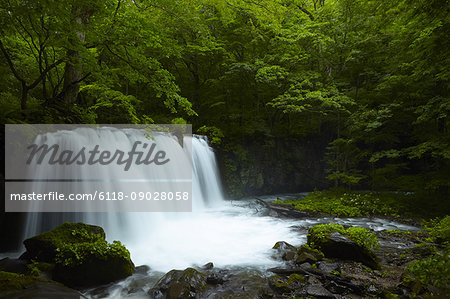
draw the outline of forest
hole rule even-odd
[[[235,190],[232,174],[240,167],[252,164],[251,151],[279,154],[279,144],[310,144],[322,164],[317,177],[319,187],[341,186],[347,188],[435,193],[448,196],[450,180],[450,138],[447,116],[450,109],[449,90],[449,1],[357,1],[351,0],[333,1],[313,0],[291,1],[126,1],[1,1],[0,75],[1,123],[193,123],[194,132],[208,135],[212,144],[224,152],[223,167],[232,194],[241,195],[246,191]]]
[[[216,154],[226,196],[235,199],[251,196],[315,191],[307,203],[287,202],[300,210],[306,208],[343,216],[366,216],[362,208],[353,210],[347,205],[339,212],[335,206],[327,210],[337,193],[343,201],[352,202],[353,194],[385,194],[390,207],[384,215],[427,219],[448,215],[450,210],[450,18],[449,0],[194,0],[0,0],[0,118],[3,124],[192,124],[193,133],[207,136]],[[371,215],[386,207],[374,204]],[[442,230],[449,236],[449,225],[442,222]]]

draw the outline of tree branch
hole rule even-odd
[[[25,81],[19,74],[15,68],[13,63],[8,53],[4,47],[2,42],[0,39],[0,49],[5,57],[9,66],[11,70],[14,75],[20,82],[25,83]]]
[[[299,9],[300,10],[306,14],[308,15],[311,20],[312,21],[316,20],[315,19],[313,15],[307,10],[299,5],[296,5]]]
[[[42,72],[38,78],[29,86],[29,89],[33,89],[44,77],[47,73],[48,72],[52,69],[60,64],[65,60],[61,58],[62,59],[60,59],[47,67]]]

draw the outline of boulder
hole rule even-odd
[[[279,241],[271,248],[277,250],[277,256],[280,256],[283,260],[288,261],[293,260],[296,258],[296,254],[297,248],[294,246],[284,241]]]
[[[363,263],[365,265],[374,269],[379,269],[379,264],[374,253],[368,249],[364,247],[360,246],[355,242],[351,240],[347,237],[343,235],[339,232],[333,232],[328,235],[322,238],[315,238],[314,245],[319,247],[326,257],[331,258],[336,258],[340,259],[351,260]]]
[[[129,252],[120,242],[115,241],[111,244],[106,241],[104,230],[98,226],[89,225],[82,223],[65,223],[52,230],[23,241],[27,250],[25,256],[35,262],[46,262],[54,265],[51,275],[54,280],[61,282],[70,287],[86,287],[109,283],[126,277],[132,275],[135,267],[130,258]]]
[[[306,294],[315,298],[335,298],[335,296],[333,294],[320,284],[311,284],[306,287]]]
[[[27,262],[23,260],[17,259],[5,258],[0,260],[0,271],[10,272],[24,274],[28,274],[29,270],[27,266]]]
[[[206,287],[207,282],[207,275],[204,274],[195,269],[191,268],[188,268],[184,270],[172,270],[166,274],[159,280],[154,288],[149,291],[149,295],[153,298],[197,298]]]
[[[85,298],[82,294],[77,291],[64,286],[62,284],[33,276],[0,271],[0,298],[37,298],[60,299],[58,298],[76,299]]]
[[[25,259],[43,262],[54,262],[57,253],[57,249],[64,245],[85,242],[94,242],[98,240],[105,240],[105,233],[102,227],[80,223],[70,223],[66,222],[52,230],[40,234],[31,238],[27,239],[23,242],[27,251],[23,256]]]

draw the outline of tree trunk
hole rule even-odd
[[[76,101],[78,96],[80,84],[82,77],[82,60],[79,52],[70,48],[67,52],[67,59],[64,73],[63,96],[63,101],[65,106],[68,107],[72,106]],[[87,7],[77,7],[75,3],[72,9],[72,15],[74,16],[73,25],[76,34],[76,38],[69,38],[69,42],[74,49],[77,44],[83,44],[85,41],[85,28],[88,23],[92,13]]]

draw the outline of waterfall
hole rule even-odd
[[[152,136],[158,144],[165,144],[171,158],[173,167],[168,169],[162,170],[155,168],[151,171],[144,167],[139,167],[135,170],[130,172],[130,178],[137,181],[141,180],[156,179],[161,175],[161,171],[169,172],[169,176],[185,169],[192,169],[192,185],[193,211],[201,211],[208,208],[220,206],[224,199],[213,149],[208,144],[206,136],[184,136],[183,141],[184,148],[178,143],[178,139],[169,133],[162,133]],[[102,226],[109,233],[108,235],[117,239],[129,239],[131,235],[137,235],[137,228],[151,226],[163,219],[178,217],[170,213],[145,212],[139,213],[122,213],[114,212],[104,213],[98,212],[66,213],[36,213],[32,212],[27,214],[23,239],[30,237],[55,227],[65,221],[74,222],[83,222]],[[39,135],[36,139],[37,144],[47,143],[60,145],[64,149],[80,148],[81,145],[93,146],[98,144],[103,148],[114,148],[121,149],[126,152],[135,141],[145,141],[147,137],[141,130],[107,128],[103,127],[98,129],[86,128],[80,128],[70,131],[61,131]],[[97,167],[89,171],[81,168],[70,169],[71,173],[67,175],[67,167],[61,167],[29,169],[29,178],[40,178],[69,177],[77,179],[92,178],[112,179],[116,176],[114,170]],[[113,183],[101,182],[101,184],[114,184],[114,186],[106,186],[121,191],[130,189],[128,181],[118,180]],[[81,186],[82,192],[90,192],[89,186]],[[191,167],[186,163],[193,163]]]
[[[192,212],[116,212],[100,213],[96,212],[70,213],[27,213],[26,228],[23,239],[51,229],[65,221],[80,222],[103,226],[108,241],[119,240],[130,250],[132,260],[138,265],[146,264],[156,271],[167,271],[174,268],[181,269],[195,264],[199,265],[212,261],[216,266],[236,265],[267,266],[276,263],[270,256],[271,248],[276,241],[283,240],[299,243],[298,234],[291,229],[292,222],[281,219],[260,215],[257,209],[233,203],[224,199],[214,152],[208,144],[207,138],[203,136],[185,136],[181,146],[177,138],[168,133],[154,135],[158,143],[168,144],[171,152],[167,155],[173,160],[175,167],[163,170],[175,175],[187,168],[192,174]],[[44,134],[38,138],[41,143],[46,141],[66,147],[75,147],[81,144],[88,145],[99,144],[104,148],[112,147],[121,149],[126,152],[134,141],[146,138],[137,130],[130,130],[107,128],[94,129],[90,128],[80,128],[70,131],[62,131]],[[101,168],[85,173],[70,173],[70,177],[81,178],[89,177],[114,178],[114,170],[107,170]],[[57,168],[39,170],[31,169],[30,177],[64,177],[66,170]],[[146,167],[134,170],[129,174],[135,179],[143,179],[155,178],[160,174],[149,171]],[[116,180],[113,185],[106,185],[107,188],[119,187],[127,189],[127,183]],[[193,163],[189,167],[185,167],[187,163]],[[82,182],[81,189],[86,189]],[[100,184],[108,184],[107,180]],[[161,167],[156,172],[162,172]]]

